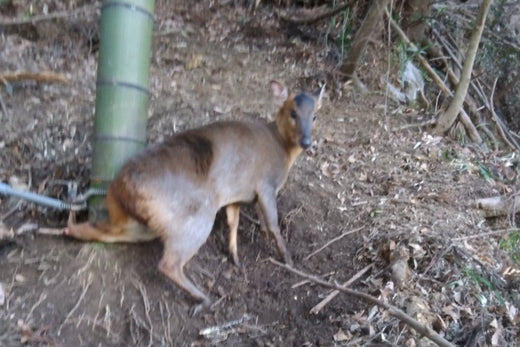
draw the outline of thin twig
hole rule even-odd
[[[6,119],[10,119],[9,114],[7,110],[7,108],[4,102],[4,100],[0,92],[0,105],[2,109],[3,114],[5,115]],[[0,117],[0,121],[2,118],[3,117]]]
[[[19,209],[23,202],[24,201],[20,199],[13,208],[12,208],[3,215],[0,218],[0,220],[5,221],[5,220]]]
[[[520,230],[517,228],[506,228],[508,229],[503,229],[493,230],[488,232],[476,234],[477,235],[472,235],[455,238],[452,239],[452,241],[460,241],[478,238],[507,233],[510,232],[514,232]]]
[[[359,231],[363,229],[365,227],[363,226],[358,228],[347,231],[336,237],[330,240],[321,247],[314,251],[304,258],[304,260],[307,260],[329,246],[333,243],[348,235]]]
[[[442,258],[452,249],[453,245],[454,244],[450,244],[450,245],[442,250],[436,257],[432,259],[430,263],[422,273],[423,276],[425,276],[433,266],[435,264],[437,264],[438,260]]]
[[[272,258],[267,259],[272,263],[289,271],[301,277],[306,278],[318,284],[329,288],[333,288],[345,293],[358,297],[387,310],[388,310],[388,313],[405,323],[414,329],[420,334],[428,338],[440,346],[454,347],[454,345],[438,334],[432,329],[414,319],[403,311],[392,305],[386,303],[370,295],[349,288],[345,288],[337,284],[330,283],[319,278],[301,271],[290,266],[277,261]]]
[[[81,294],[73,308],[71,309],[60,326],[58,330],[57,335],[59,336],[61,335],[61,331],[63,327],[78,308],[82,302],[89,288],[92,283],[92,276],[89,274],[88,276],[86,285],[85,285]]]
[[[142,297],[144,310],[146,318],[148,322],[149,328],[149,342],[148,346],[152,346],[153,344],[153,326],[150,315],[150,305],[145,286],[140,281],[134,280],[134,284],[138,289]]]
[[[310,311],[311,314],[316,314],[320,312],[326,305],[340,293],[340,291],[336,289],[336,290],[332,291],[328,296],[319,303],[313,307]],[[341,283],[341,287],[346,288],[351,285],[367,272],[373,268],[373,264],[371,264],[365,267],[353,276],[347,281],[342,284]]]

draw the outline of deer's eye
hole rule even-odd
[[[314,114],[313,119],[314,122],[316,120],[316,116]]]
[[[290,116],[292,119],[296,119],[297,118],[297,114],[295,110],[291,110],[290,115]]]

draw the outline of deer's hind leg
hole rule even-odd
[[[164,253],[158,267],[161,272],[201,304],[192,308],[191,312],[195,314],[201,309],[210,305],[211,301],[209,297],[192,282],[184,273],[184,265],[192,258],[207,239],[211,231],[214,221],[216,212],[208,212],[199,210],[198,214],[183,218],[173,215],[161,222],[161,226],[155,224],[154,229],[159,228],[164,245]]]
[[[106,201],[109,217],[109,222],[87,223],[75,224],[75,212],[71,211],[69,215],[68,225],[63,234],[82,240],[89,241],[98,241],[107,243],[122,242],[137,242],[148,241],[157,238],[157,235],[153,234],[150,230],[143,225],[139,223],[123,210],[109,189],[107,194]]]

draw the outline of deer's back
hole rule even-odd
[[[277,190],[283,183],[287,174],[285,153],[270,125],[259,122],[247,122],[232,121],[219,122],[177,134],[163,143],[150,146],[124,164],[112,185],[115,197],[126,211],[135,216],[143,223],[147,222],[149,212],[142,212],[142,206],[148,203],[159,204],[167,204],[173,209],[192,209],[202,204],[216,209],[234,202],[245,202],[253,200],[257,191],[261,185],[269,185]]]

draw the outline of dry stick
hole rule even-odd
[[[483,215],[487,218],[491,217],[495,217],[509,214],[511,212],[515,214],[520,211],[520,196],[509,197],[495,196],[494,197],[482,198],[476,200],[476,206],[481,210]]]
[[[391,129],[392,132],[396,132],[409,129],[412,128],[418,127],[418,128],[430,126],[435,124],[436,122],[436,120],[432,119],[431,120],[427,120],[419,123],[414,123],[408,124],[398,127]]]
[[[453,238],[452,241],[460,241],[478,238],[494,235],[496,235],[510,232],[514,232],[520,230],[517,228],[509,228],[507,229],[503,229],[495,230],[487,232],[474,235],[465,236],[463,237]]]
[[[72,17],[81,13],[88,14],[98,9],[98,6],[87,5],[79,8],[72,11],[59,11],[47,14],[33,16],[33,17],[16,18],[9,20],[4,21],[0,21],[0,26],[13,26],[27,24],[33,24],[37,22],[51,20],[55,19]]]
[[[246,314],[243,314],[241,318],[230,321],[227,322],[221,325],[208,327],[203,329],[199,330],[199,335],[206,337],[216,336],[225,333],[225,332],[230,330],[237,326],[241,325],[252,318],[249,314],[245,313]]]
[[[329,246],[333,243],[348,235],[359,231],[365,227],[363,226],[346,232],[345,232],[338,236],[334,238],[329,241],[324,245],[313,252],[304,258],[304,260],[307,260]]]
[[[63,74],[50,71],[37,72],[19,71],[14,72],[7,72],[0,75],[0,81],[9,82],[15,82],[19,81],[32,80],[37,82],[46,83],[60,83],[67,84],[69,79]]]
[[[41,227],[40,229],[39,227],[36,231],[37,234],[47,235],[58,236],[63,236],[64,234],[64,228],[50,228]]]
[[[428,338],[440,346],[456,347],[455,346],[435,332],[434,330],[419,322],[411,317],[403,311],[392,305],[386,303],[370,295],[349,288],[345,288],[337,284],[330,283],[319,278],[301,271],[290,266],[277,261],[272,258],[267,259],[272,263],[289,271],[301,277],[306,278],[318,284],[329,288],[333,288],[353,296],[360,298],[385,309],[393,316],[405,323],[424,336]]]
[[[431,67],[427,61],[423,56],[419,54],[417,58],[430,77],[431,77],[440,89],[447,95],[451,97],[453,94],[444,83]],[[460,112],[460,116],[461,121],[464,125],[472,141],[480,144],[482,140],[477,130],[465,110],[461,109]],[[418,49],[409,39],[403,31],[398,25],[391,17],[388,11],[386,11],[387,17],[391,24],[394,29],[402,39],[407,44],[414,50],[418,51]]]
[[[282,14],[279,14],[280,19],[287,22],[298,25],[307,24],[312,24],[319,21],[333,16],[343,11],[353,5],[353,1],[348,1],[342,4],[335,8],[329,11],[306,18],[294,18],[288,17]]]
[[[4,100],[0,92],[0,104],[2,111],[7,119],[9,119],[10,118],[6,106],[4,102]],[[1,115],[0,117],[0,121],[2,119]]]
[[[340,293],[340,291],[336,289],[336,290],[332,291],[328,296],[319,303],[313,307],[310,311],[311,314],[316,314],[320,312],[326,305]],[[372,269],[373,265],[372,263],[361,270],[352,277],[347,281],[342,284],[341,283],[341,287],[345,288],[351,285],[367,272]]]

